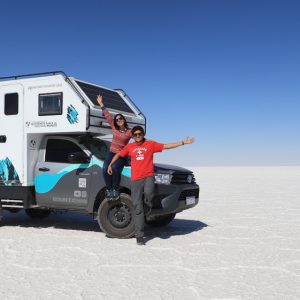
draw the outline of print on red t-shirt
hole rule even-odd
[[[133,143],[128,144],[123,148],[119,154],[123,157],[127,156],[127,155],[131,157],[131,180],[135,180],[142,179],[149,176],[154,176],[153,154],[157,152],[162,152],[164,144],[158,143],[154,141],[150,141],[146,140],[140,145]]]

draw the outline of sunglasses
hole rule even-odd
[[[143,136],[145,135],[141,132],[137,132],[133,134],[134,137]]]
[[[116,119],[117,123],[118,121],[122,121],[125,120],[121,117],[117,118]]]

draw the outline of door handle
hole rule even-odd
[[[45,172],[50,171],[50,169],[45,167],[41,167],[43,168],[39,168],[39,171]]]

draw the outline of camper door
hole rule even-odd
[[[24,97],[23,90],[23,86],[19,84],[12,84],[10,85],[6,85],[0,86],[0,185],[5,185],[9,186],[18,185],[22,185],[24,178],[23,165],[24,155],[23,151],[24,147],[23,120],[23,101]]]

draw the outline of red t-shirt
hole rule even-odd
[[[131,180],[137,180],[142,179],[149,176],[154,176],[153,154],[156,152],[162,152],[164,144],[158,143],[154,141],[150,141],[146,140],[140,145],[133,143],[127,144],[119,153],[121,157],[130,156],[131,158]]]

